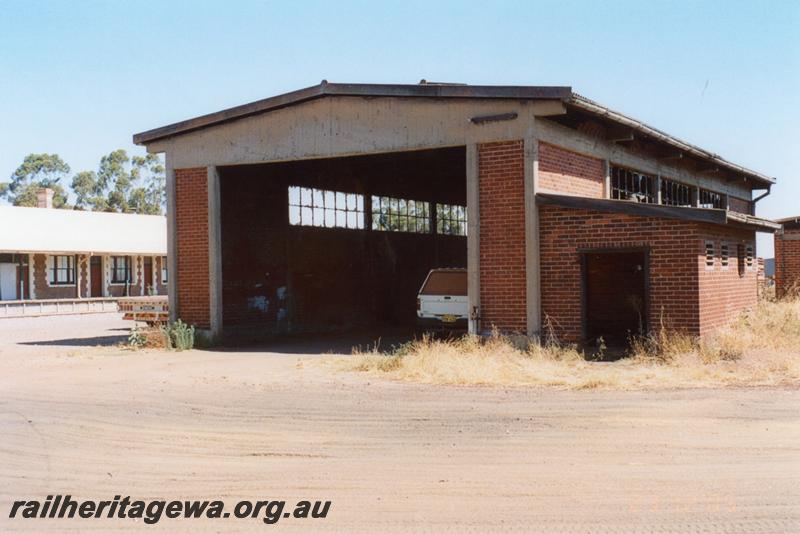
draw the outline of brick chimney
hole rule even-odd
[[[37,208],[53,208],[54,190],[49,188],[41,188],[37,190]]]

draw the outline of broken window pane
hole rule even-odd
[[[700,188],[699,197],[699,207],[710,209],[726,209],[725,200],[722,194]]]
[[[662,178],[661,185],[661,201],[663,205],[677,206],[682,207],[689,207],[693,206],[692,197],[692,187],[669,179]]]
[[[611,199],[627,200],[645,203],[656,203],[656,198],[653,177],[639,172],[619,167],[612,166],[611,171]]]

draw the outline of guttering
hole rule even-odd
[[[768,186],[765,192],[754,199],[752,200],[753,204],[754,204],[768,196],[771,192],[771,186]]]
[[[757,180],[769,186],[775,183],[776,179],[746,168],[728,161],[718,155],[674,137],[633,118],[612,110],[574,92],[569,103],[574,107],[605,118],[613,122],[623,125],[671,146],[681,151],[698,158],[709,161],[719,166]]]

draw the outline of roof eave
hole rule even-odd
[[[728,161],[718,155],[675,137],[626,115],[606,107],[576,93],[573,93],[570,104],[578,108],[593,114],[601,116],[658,140],[688,154],[708,161],[719,166],[744,175],[754,180],[764,184],[768,187],[776,183],[776,179]]]
[[[780,224],[764,219],[727,210],[686,207],[680,207],[641,203],[623,200],[605,199],[545,193],[536,193],[536,201],[537,205],[553,205],[575,209],[580,209],[625,214],[642,217],[652,217],[683,220],[720,225],[729,225],[764,232],[774,232],[781,228]]]
[[[365,84],[331,83],[323,80],[320,84],[190,119],[133,135],[133,144],[144,145],[168,137],[185,134],[193,131],[258,114],[264,113],[326,96],[399,97],[444,98],[461,99],[499,99],[530,100],[535,99],[568,101],[573,95],[571,87],[561,86],[484,86],[449,84],[423,84],[413,85],[391,84]]]

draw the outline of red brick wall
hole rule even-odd
[[[776,293],[777,297],[782,297],[786,295],[789,290],[800,288],[800,229],[788,229],[782,234],[775,234],[774,240],[775,250],[775,271]]]
[[[728,199],[728,205],[730,210],[733,211],[746,214],[751,214],[752,216],[751,202],[747,200],[729,196]]]
[[[177,263],[177,317],[185,322],[203,328],[210,328],[209,266],[207,169],[203,168],[175,169],[176,205],[175,218],[176,224]]]
[[[32,264],[34,285],[37,299],[76,299],[76,290],[75,285],[63,286],[52,286],[48,283],[50,275],[50,256],[43,254],[34,254]],[[133,275],[133,282],[129,288],[128,295],[133,296],[144,295],[143,280],[143,256],[131,256]],[[105,282],[105,295],[109,297],[120,297],[125,295],[125,284],[111,284],[111,256],[103,256],[103,274]],[[81,297],[89,299],[89,269],[90,257],[86,255],[76,255],[81,277]],[[158,282],[156,286],[159,294],[163,295],[167,294],[166,284],[160,284],[160,257],[155,257],[153,261],[157,266],[154,280]]]
[[[649,315],[651,332],[663,320],[666,327],[699,336],[729,320],[741,311],[757,303],[756,265],[740,278],[737,263],[737,244],[755,244],[754,233],[692,222],[589,211],[542,205],[539,210],[542,302],[543,324],[549,318],[560,339],[579,342],[581,335],[581,269],[579,249],[649,247]],[[705,270],[705,240],[715,241],[715,266],[713,270]],[[724,240],[729,243],[730,256],[728,270],[722,271],[719,256],[719,243]]]
[[[602,160],[582,155],[544,142],[539,142],[539,187],[546,190],[588,197],[600,198],[604,197],[605,165]]]
[[[126,283],[112,283],[112,256],[107,256],[103,258],[106,293],[107,297],[119,297],[126,296]],[[135,255],[122,255],[130,257],[131,267],[131,278],[132,282],[127,287],[127,296],[142,296],[140,278],[141,274],[139,257]]]
[[[709,225],[699,225],[701,246],[703,250],[698,258],[698,271],[700,275],[700,335],[705,334],[715,328],[723,325],[743,310],[756,305],[758,296],[757,281],[757,264],[755,258],[755,232],[733,229]],[[739,254],[742,254],[741,260],[745,263],[746,247],[749,245],[753,247],[753,262],[751,268],[746,266],[742,277],[739,273]],[[714,268],[707,268],[704,248],[706,241],[713,241],[715,249]],[[729,256],[727,268],[723,266],[720,252],[722,243],[728,244]]]
[[[480,223],[480,296],[482,329],[495,327],[503,331],[523,332],[527,331],[526,290],[524,176],[524,155],[523,140],[487,143],[478,145],[478,164]]]
[[[33,277],[36,299],[72,299],[77,298],[77,292],[75,284],[69,285],[56,285],[50,286],[48,283],[50,275],[51,261],[51,255],[39,254],[33,255]],[[80,255],[72,255],[76,260],[76,267],[79,271],[76,275],[80,274],[81,297],[88,297],[88,257]]]
[[[650,248],[650,303],[648,312],[652,326],[663,318],[668,327],[692,333],[699,333],[700,325],[698,306],[698,256],[701,246],[696,224],[682,221],[641,217],[541,205],[539,212],[540,234],[542,318],[544,327],[549,320],[560,340],[579,341],[582,335],[581,315],[581,267],[579,249],[620,248]]]

